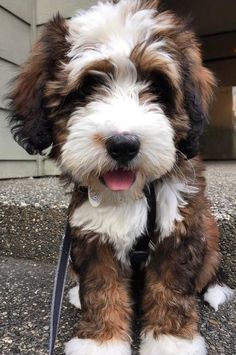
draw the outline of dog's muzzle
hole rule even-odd
[[[106,144],[106,148],[109,155],[116,161],[121,165],[126,165],[137,156],[138,153],[140,148],[140,142],[137,136],[128,134],[118,134],[112,136],[108,138],[105,144]]]

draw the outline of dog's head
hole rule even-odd
[[[214,82],[212,74],[203,67],[198,44],[193,33],[184,22],[170,12],[159,12],[157,1],[123,0],[119,1],[105,1],[85,12],[79,13],[69,21],[65,20],[58,16],[48,23],[29,60],[23,67],[11,94],[11,107],[13,114],[11,120],[13,134],[18,142],[31,154],[40,153],[45,149],[52,145],[52,154],[59,162],[63,171],[77,181],[84,185],[106,186],[111,190],[126,190],[163,176],[172,169],[176,161],[178,153],[189,159],[197,155],[199,148],[199,139],[202,133],[207,114],[207,108]]]

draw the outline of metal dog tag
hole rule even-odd
[[[99,192],[94,191],[92,188],[88,187],[88,195],[90,203],[92,206],[93,207],[97,207],[101,204],[102,198],[102,194]]]

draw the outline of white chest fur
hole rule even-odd
[[[180,222],[184,219],[181,213],[180,209],[185,207],[189,204],[186,199],[192,196],[198,192],[198,188],[187,184],[174,178],[167,178],[164,180],[156,183],[155,189],[156,195],[156,207],[157,211],[156,220],[156,227],[159,232],[160,241],[169,236],[174,232],[176,222]]]
[[[148,211],[146,198],[144,196],[142,199],[121,202],[112,206],[102,204],[96,208],[91,206],[90,202],[87,201],[75,210],[70,221],[71,226],[76,227],[80,227],[82,231],[86,232],[88,231],[92,231],[99,234],[102,242],[108,242],[112,244],[115,250],[117,258],[122,262],[126,262],[128,254],[137,238],[142,234],[146,227],[147,217],[147,211]]]

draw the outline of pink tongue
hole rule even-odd
[[[117,169],[119,170],[110,171],[106,173],[103,177],[106,185],[110,190],[117,191],[128,190],[132,185],[135,179],[135,174],[134,172],[121,169]]]

